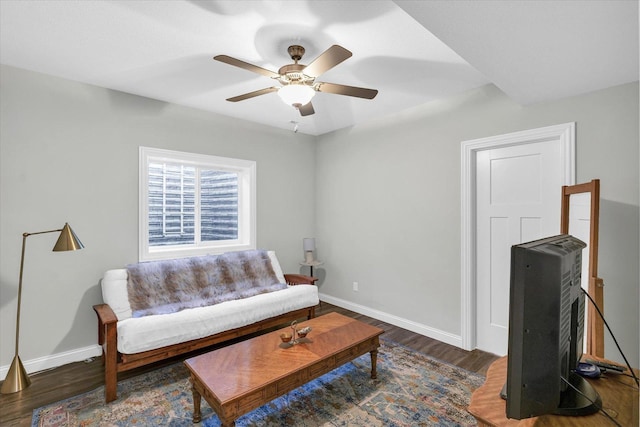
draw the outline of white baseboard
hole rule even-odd
[[[406,319],[348,301],[320,293],[320,299],[328,303],[377,319],[385,322],[440,341],[457,347],[462,348],[462,340],[461,336],[440,330]],[[64,352],[29,360],[23,360],[23,364],[26,370],[29,374],[53,368],[74,362],[82,361],[92,357],[97,357],[102,355],[102,348],[98,344],[86,347],[72,350]],[[0,366],[0,378],[4,379],[9,369],[9,365]]]
[[[325,294],[320,294],[320,299],[326,302],[388,323],[437,340],[457,347],[462,348],[462,336],[454,334],[437,329],[406,319],[348,301],[330,296]]]
[[[102,356],[102,348],[98,344],[86,347],[77,349],[29,360],[22,360],[25,369],[29,374],[53,368],[74,362],[82,361],[92,357]],[[11,365],[0,366],[0,377],[4,380]]]

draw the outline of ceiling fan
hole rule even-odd
[[[304,46],[293,45],[288,47],[288,52],[294,63],[282,66],[277,73],[226,55],[217,55],[213,59],[269,77],[279,82],[281,86],[273,86],[230,98],[226,101],[236,102],[273,92],[277,92],[284,102],[298,109],[302,116],[307,116],[315,113],[311,100],[316,92],[322,92],[369,99],[373,99],[377,94],[378,90],[317,81],[317,77],[352,56],[350,51],[338,45],[334,45],[329,48],[308,65],[298,64],[305,52]]]

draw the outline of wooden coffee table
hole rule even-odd
[[[379,346],[379,337],[384,330],[336,313],[332,313],[297,324],[299,328],[310,325],[313,331],[297,345],[287,346],[280,341],[279,333],[292,331],[289,327],[250,339],[184,361],[190,372],[194,404],[193,422],[197,424],[201,419],[200,405],[202,396],[218,415],[223,427],[234,426],[238,417],[368,352],[371,354],[371,378],[376,378],[377,350]]]

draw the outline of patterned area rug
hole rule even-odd
[[[476,426],[475,420],[466,410],[471,394],[485,380],[482,376],[439,361],[395,343],[382,340],[378,358],[378,379],[370,379],[370,356],[367,354],[239,418],[236,422],[237,426],[426,426]],[[31,427],[95,426],[192,426],[192,397],[186,368],[180,363],[123,381],[118,384],[118,400],[104,404],[104,387],[34,410]],[[203,398],[201,427],[219,427],[221,422]]]

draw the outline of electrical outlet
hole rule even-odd
[[[357,292],[359,290],[358,286],[359,286],[358,282],[353,282],[353,291]]]

